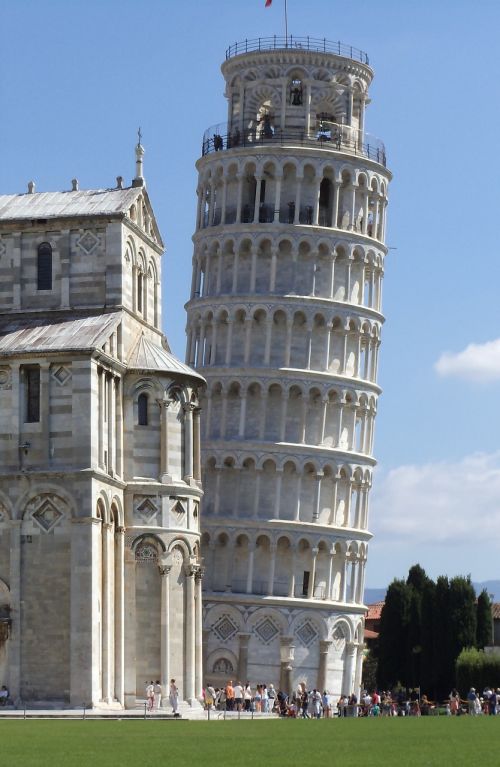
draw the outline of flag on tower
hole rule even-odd
[[[272,2],[272,0],[266,0],[265,5],[266,8],[271,6]]]

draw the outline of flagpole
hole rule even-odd
[[[284,47],[288,47],[288,29],[287,8],[287,0],[284,0],[284,9],[285,29],[285,36],[286,46]]]

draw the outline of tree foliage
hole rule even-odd
[[[476,645],[478,649],[482,649],[487,646],[491,646],[493,642],[493,631],[492,604],[489,596],[485,589],[479,595],[477,602],[477,618],[476,641]]]
[[[434,699],[440,700],[445,698],[456,683],[456,661],[464,648],[482,647],[491,642],[492,623],[490,598],[484,592],[477,601],[470,577],[458,576],[451,579],[441,575],[434,583],[419,565],[414,565],[410,570],[406,581],[396,580],[389,586],[381,616],[379,637],[375,652],[378,658],[377,673],[377,684],[382,688],[392,687],[398,680],[408,688],[419,687]]]

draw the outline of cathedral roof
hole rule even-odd
[[[141,333],[132,351],[128,356],[127,366],[129,370],[136,370],[166,372],[178,374],[204,381],[203,377],[191,368],[178,360],[172,353],[152,342],[142,333]]]
[[[18,319],[10,319],[4,324],[0,324],[0,355],[5,356],[17,354],[32,354],[37,352],[42,353],[49,351],[93,350],[102,346],[108,339],[110,334],[121,319],[119,312],[93,316],[60,318],[35,317]]]
[[[127,212],[130,207],[138,196],[143,193],[144,189],[131,187],[123,189],[91,190],[86,190],[9,195],[0,195],[0,221],[22,219],[68,217],[75,217],[89,215],[113,215]]]

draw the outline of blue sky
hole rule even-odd
[[[380,382],[385,392],[379,403],[375,447],[379,465],[374,482],[370,525],[375,535],[370,551],[366,585],[383,586],[418,560],[431,575],[471,573],[475,581],[498,577],[500,546],[500,455],[497,396],[500,379],[499,263],[498,224],[500,153],[498,86],[500,71],[500,4],[488,1],[436,0],[338,3],[333,0],[289,0],[289,31],[296,35],[323,36],[367,50],[375,75],[365,128],[384,140],[394,178],[390,191],[388,242],[384,296],[385,325],[380,360]],[[117,174],[129,181],[135,171],[133,150],[138,125],[142,125],[147,184],[167,248],[164,264],[164,324],[173,350],[183,358],[185,317],[183,307],[189,291],[195,206],[196,162],[205,128],[227,117],[220,68],[226,47],[236,40],[283,33],[282,0],[265,9],[263,0],[199,0],[195,3],[160,0],[0,0],[0,193],[21,193],[32,178],[40,191],[68,189],[75,175],[83,188],[113,187]]]

